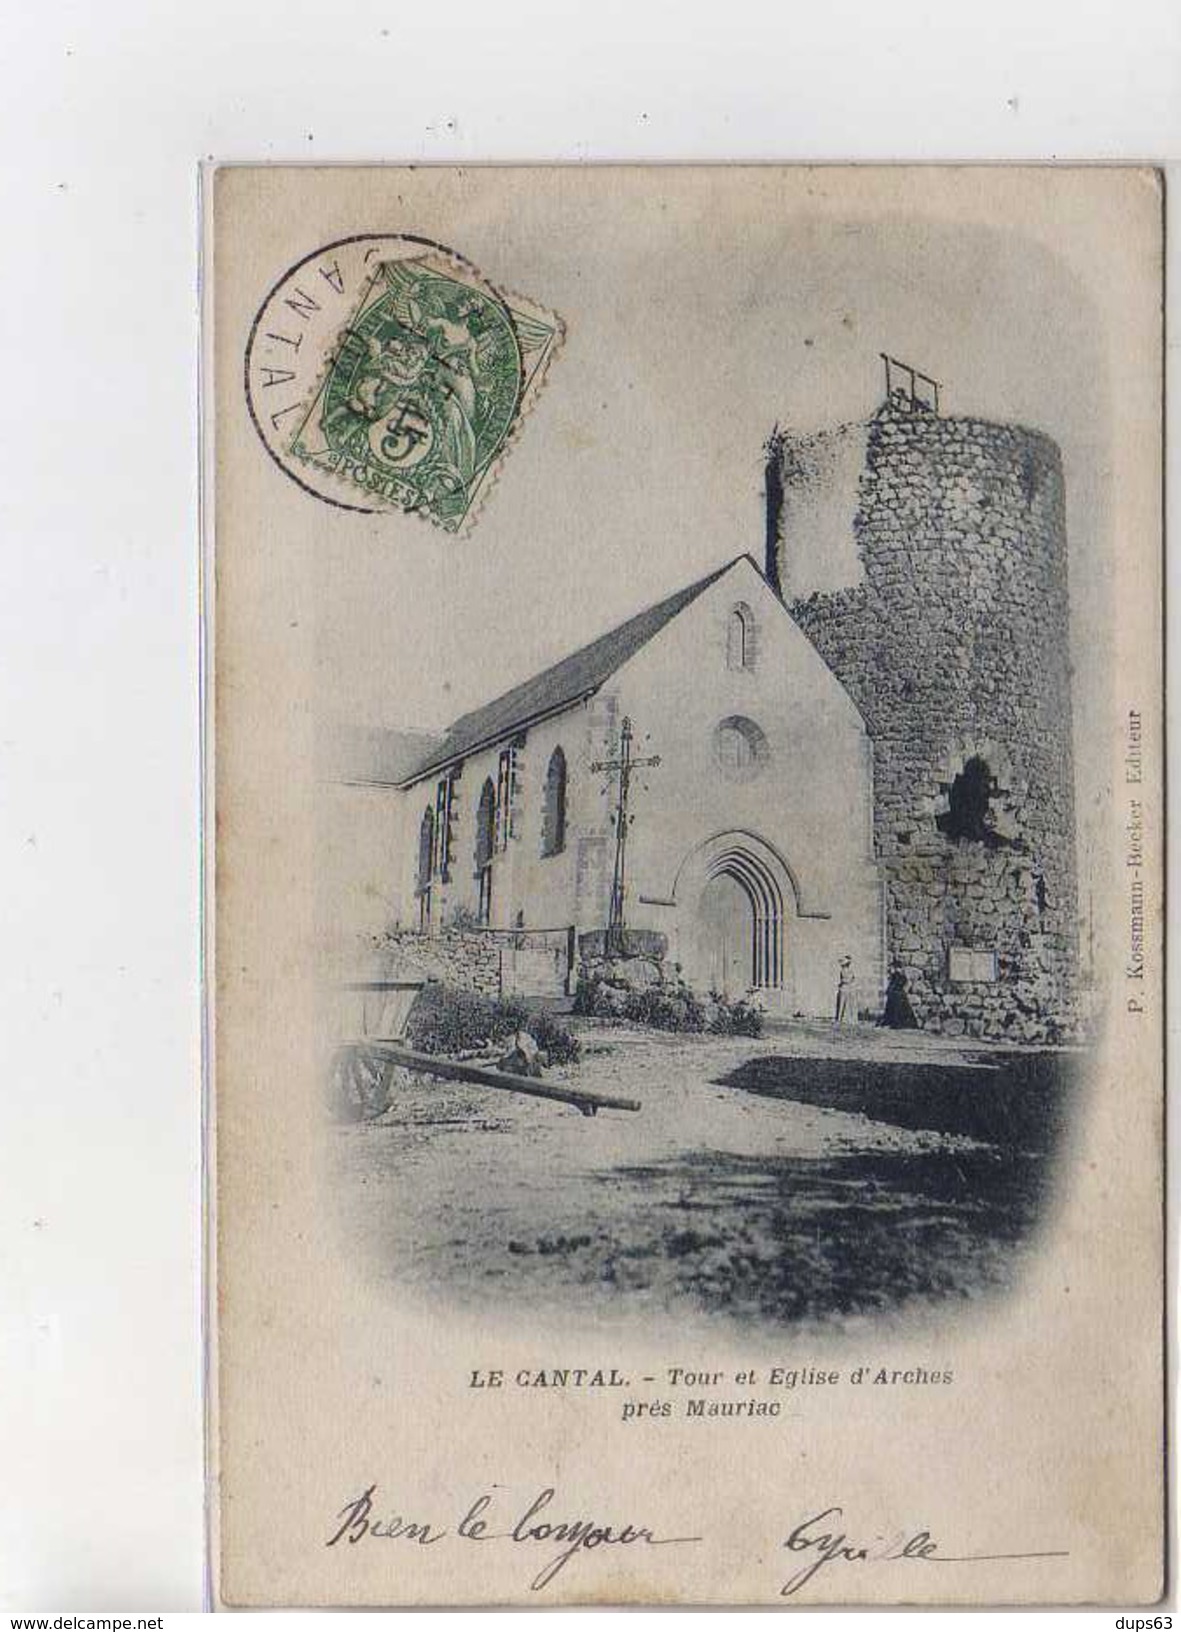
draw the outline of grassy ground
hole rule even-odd
[[[406,1076],[381,1122],[331,1130],[335,1186],[349,1243],[378,1275],[456,1299],[643,1315],[657,1309],[775,1323],[840,1324],[883,1312],[979,1298],[1002,1289],[1019,1273],[1052,1189],[1056,1152],[1071,1105],[1077,1057],[1063,1053],[997,1051],[863,1029],[836,1037],[824,1027],[788,1027],[760,1040],[663,1036],[587,1021],[582,1064],[553,1076],[603,1091],[632,1093],[644,1103],[641,1113],[602,1112],[596,1117],[487,1090]]]

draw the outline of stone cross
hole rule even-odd
[[[619,756],[615,759],[592,762],[591,771],[619,772],[619,786],[615,817],[616,841],[611,901],[607,930],[607,949],[622,949],[625,923],[626,867],[626,844],[628,828],[632,819],[628,809],[631,777],[635,769],[660,766],[660,755],[635,758],[632,752],[634,737],[631,718],[623,718]]]

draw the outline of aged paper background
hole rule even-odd
[[[818,1575],[808,1601],[1081,1602],[1151,1599],[1161,1585],[1160,883],[1162,872],[1160,669],[1160,197],[1152,175],[1111,172],[237,170],[216,176],[211,267],[215,537],[217,1414],[219,1581],[226,1603],[538,1602],[513,1548],[324,1549],[341,1504],[376,1480],[398,1512],[450,1525],[483,1489],[561,1487],[574,1507],[704,1539],[699,1546],[581,1556],[547,1587],[544,1602],[778,1602],[791,1525],[834,1502],[876,1532],[923,1526],[963,1553],[1065,1549],[1065,1559],[920,1571],[899,1563]],[[324,708],[374,718],[440,723],[440,676],[454,715],[733,554],[760,546],[757,447],[775,417],[811,427],[853,417],[873,404],[849,384],[887,342],[956,384],[956,409],[1049,429],[1067,463],[1079,824],[1096,856],[1096,954],[1108,1015],[1073,1129],[1061,1204],[1017,1293],[982,1308],[863,1328],[856,1339],[668,1320],[612,1324],[599,1307],[549,1320],[507,1305],[497,1318],[376,1285],[346,1248],[325,1187],[316,1008],[314,732]],[[286,268],[324,242],[365,231],[415,231],[461,249],[494,282],[551,305],[570,327],[563,357],[472,537],[457,544],[410,518],[341,516],[295,488],[266,458],[245,412],[241,357],[260,298]],[[952,1367],[956,1384],[939,1394],[798,1392],[778,1422],[622,1424],[611,1397],[472,1391],[472,1368],[586,1364],[659,1375],[667,1366],[856,1365]],[[1144,1014],[1126,1010],[1125,719],[1143,715],[1149,932]],[[772,347],[793,308],[829,341],[809,363]],[[759,344],[714,333],[718,283]],[[478,607],[504,642],[452,643]],[[695,441],[701,400],[723,403],[704,451]]]

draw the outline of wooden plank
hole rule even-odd
[[[505,1091],[572,1104],[585,1115],[593,1115],[600,1108],[640,1111],[641,1103],[633,1099],[547,1084],[539,1080],[414,1051],[392,1042],[363,1037],[357,1045],[397,1065],[444,1079],[472,1083]]]
[[[345,991],[374,992],[399,991],[420,991],[426,982],[422,978],[413,980],[380,980],[345,982],[340,985],[339,989]]]

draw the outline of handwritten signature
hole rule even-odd
[[[533,1557],[543,1548],[543,1563],[530,1582],[531,1591],[542,1592],[575,1557],[603,1548],[636,1546],[656,1547],[700,1544],[704,1538],[696,1535],[659,1536],[648,1523],[563,1514],[554,1487],[543,1487],[522,1509],[515,1506],[497,1485],[477,1497],[452,1526],[406,1515],[379,1498],[375,1482],[340,1508],[326,1546],[354,1545],[367,1540],[398,1541],[429,1548],[451,1537],[466,1543],[500,1542],[529,1548]],[[962,1564],[1068,1557],[1064,1550],[1020,1550],[985,1553],[951,1553],[925,1528],[859,1540],[845,1527],[843,1508],[834,1504],[798,1522],[782,1544],[797,1564],[780,1589],[780,1597],[792,1597],[830,1565],[899,1561],[922,1564]]]
[[[801,1557],[802,1562],[780,1589],[780,1597],[793,1596],[827,1566],[836,1563],[863,1564],[878,1561],[907,1561],[925,1564],[961,1564],[1013,1560],[1028,1560],[1066,1557],[1068,1553],[1059,1550],[956,1554],[943,1553],[936,1538],[928,1530],[902,1531],[891,1537],[877,1536],[866,1542],[854,1541],[842,1525],[843,1508],[831,1506],[805,1519],[792,1530],[783,1545],[790,1552]]]
[[[487,1491],[473,1501],[452,1531],[434,1522],[411,1518],[399,1513],[377,1514],[377,1484],[371,1484],[358,1496],[347,1502],[337,1515],[337,1528],[325,1545],[330,1548],[342,1542],[353,1545],[367,1539],[399,1540],[423,1546],[434,1546],[452,1534],[465,1542],[482,1543],[501,1541],[531,1547],[543,1547],[551,1554],[530,1583],[531,1591],[543,1591],[576,1555],[606,1547],[641,1545],[658,1547],[700,1543],[701,1536],[659,1536],[647,1525],[632,1521],[607,1523],[592,1517],[548,1517],[557,1495],[553,1487],[542,1488],[511,1526],[502,1516],[505,1499]]]

